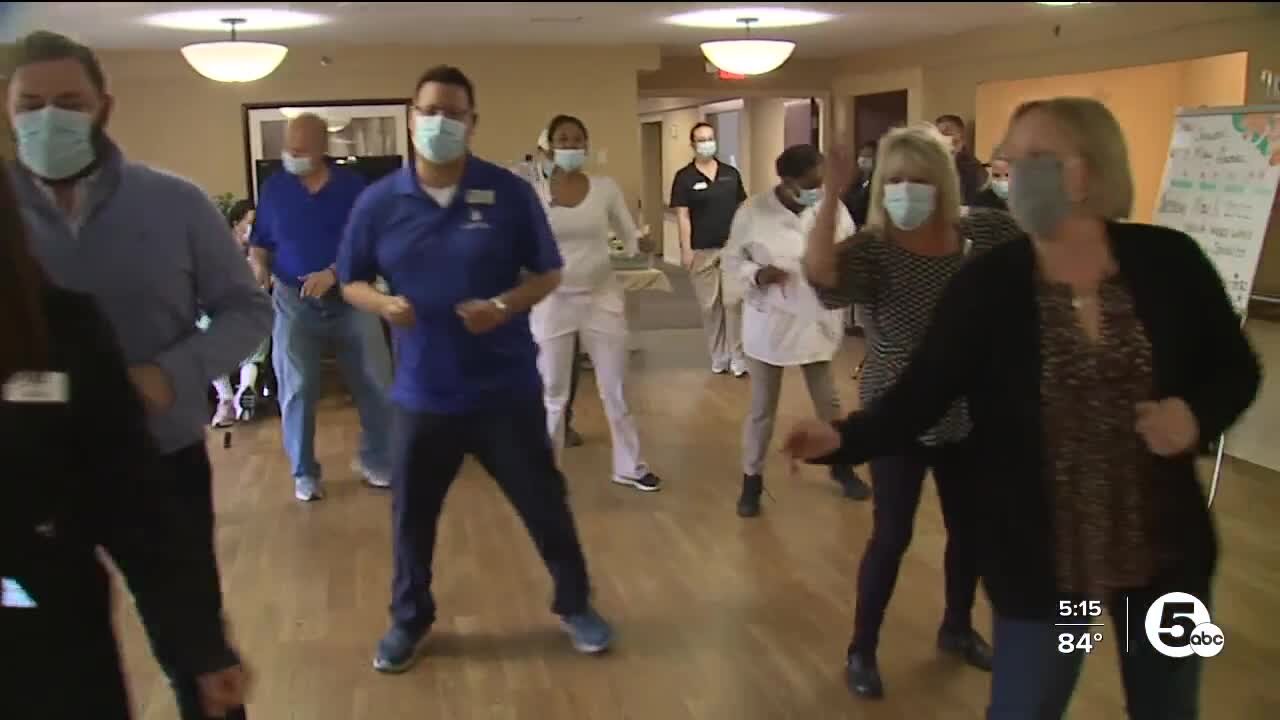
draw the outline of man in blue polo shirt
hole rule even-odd
[[[414,164],[373,184],[354,207],[337,264],[345,296],[352,304],[380,315],[392,325],[397,358],[393,387],[392,482],[394,572],[390,629],[378,645],[373,667],[382,672],[404,672],[415,662],[435,616],[430,580],[437,525],[444,498],[466,455],[473,455],[497,481],[522,518],[552,575],[555,587],[553,608],[579,652],[596,653],[608,648],[612,629],[590,606],[587,571],[567,497],[566,482],[557,468],[546,429],[541,383],[528,318],[529,309],[559,285],[562,262],[544,212],[530,185],[505,169],[470,155],[467,148],[476,122],[473,86],[458,68],[443,66],[429,70],[419,79],[414,104]],[[372,286],[377,275],[387,279],[391,294],[381,293]]]
[[[284,446],[292,466],[296,499],[306,502],[322,498],[321,470],[314,453],[315,410],[322,386],[321,361],[323,352],[332,345],[361,419],[362,433],[359,454],[352,466],[372,487],[389,487],[388,429],[390,414],[385,392],[391,376],[389,351],[378,319],[345,303],[338,288],[335,262],[342,233],[352,207],[365,186],[362,176],[327,161],[327,122],[313,114],[304,114],[288,123],[283,161],[285,172],[272,175],[263,185],[250,240],[252,261],[259,282],[265,286],[274,278],[273,364],[280,386]]]

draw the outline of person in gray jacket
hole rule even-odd
[[[190,561],[200,569],[186,576],[208,607],[192,608],[190,618],[221,618],[221,593],[215,554],[210,465],[205,446],[208,384],[232,369],[266,337],[271,327],[271,306],[230,237],[227,224],[206,193],[189,181],[127,160],[104,131],[113,104],[101,66],[91,49],[55,33],[37,32],[18,40],[8,91],[8,117],[17,139],[17,161],[8,167],[30,236],[31,251],[55,285],[92,296],[119,338],[131,378],[149,414],[151,434],[162,457],[157,469],[172,497],[164,498],[189,533]],[[175,687],[182,720],[229,716],[225,709],[241,704],[246,680],[238,658],[227,642],[216,657],[206,657],[196,675],[178,659],[185,653],[148,626],[154,653]],[[208,332],[197,331],[198,306],[214,321]],[[225,638],[224,627],[212,628]]]

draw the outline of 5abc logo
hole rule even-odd
[[[1181,592],[1172,592],[1159,597],[1148,609],[1144,623],[1146,636],[1154,649],[1167,657],[1184,658],[1194,654],[1203,657],[1213,657],[1220,653],[1224,647],[1225,639],[1223,631],[1212,622],[1206,605],[1193,595]]]

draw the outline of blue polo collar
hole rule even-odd
[[[416,176],[416,166],[417,158],[415,157],[399,171],[394,183],[395,192],[400,195],[416,197],[426,199],[426,195]],[[453,200],[457,202],[459,197],[465,197],[465,191],[475,187],[478,176],[484,171],[481,164],[472,154],[468,153],[464,167],[464,171],[459,181],[458,192]]]

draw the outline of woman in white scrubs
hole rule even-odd
[[[844,335],[843,312],[824,308],[803,274],[801,262],[823,183],[823,157],[812,145],[797,145],[786,149],[775,162],[780,182],[776,186],[745,201],[736,212],[723,256],[725,270],[739,278],[747,289],[744,303],[742,336],[751,382],[751,407],[743,428],[743,489],[736,508],[740,517],[759,515],[766,453],[772,436],[784,368],[800,367],[818,417],[834,422],[840,415],[840,404],[833,380],[831,361],[841,345]],[[860,501],[870,497],[869,489],[848,466],[832,467],[832,477],[841,485],[846,496]],[[841,204],[838,223],[850,235],[855,230],[848,211]]]
[[[545,182],[535,182],[563,258],[562,281],[558,289],[533,308],[531,315],[532,332],[539,345],[539,368],[543,378],[548,430],[558,456],[565,444],[565,417],[575,363],[574,338],[575,332],[591,359],[611,433],[613,453],[612,481],[649,492],[660,490],[660,480],[642,460],[637,430],[623,391],[627,358],[624,289],[615,276],[610,261],[609,236],[612,229],[629,254],[636,255],[641,237],[618,185],[610,178],[583,172],[589,138],[584,124],[576,117],[561,115],[553,119],[546,130],[550,148],[544,152],[551,171]]]

